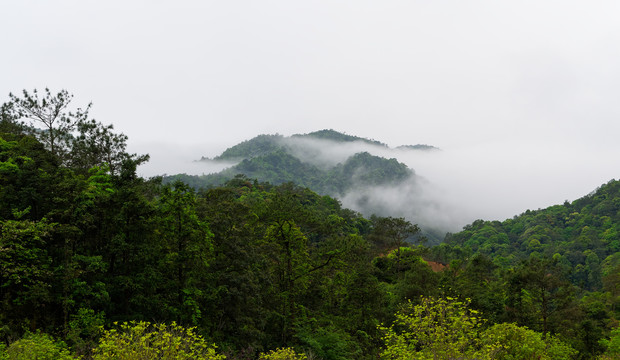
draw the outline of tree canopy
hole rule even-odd
[[[420,228],[405,218],[373,216],[368,218],[342,206],[337,199],[292,182],[263,182],[240,174],[218,185],[199,189],[181,181],[162,182],[161,178],[144,179],[136,174],[136,167],[149,157],[125,153],[127,137],[87,117],[88,110],[70,110],[70,94],[47,91],[41,94],[27,92],[21,97],[11,95],[1,108],[0,129],[0,358],[60,358],[153,357],[156,353],[189,358],[226,359],[398,359],[403,358],[578,359],[613,358],[617,356],[620,291],[619,182],[613,180],[574,202],[528,212],[505,221],[476,221],[435,247],[409,241],[419,235]],[[367,166],[368,183],[390,178],[383,171],[410,176],[408,171],[395,162],[360,153],[341,166]],[[27,122],[36,111],[65,119],[50,121],[51,130]],[[294,161],[283,154],[270,154],[279,161]]]

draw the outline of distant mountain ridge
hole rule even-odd
[[[263,134],[230,147],[219,155],[211,159],[203,157],[199,161],[230,161],[238,163],[218,173],[205,175],[192,175],[180,174],[166,177],[165,181],[180,179],[197,188],[219,185],[239,174],[262,181],[278,184],[291,181],[299,185],[307,187],[321,194],[338,196],[344,194],[352,186],[370,186],[395,184],[415,176],[414,171],[394,158],[389,159],[371,154],[366,151],[351,150],[351,156],[340,155],[343,161],[336,161],[330,152],[328,146],[345,145],[356,143],[366,146],[388,149],[387,145],[378,141],[342,133],[329,129],[303,134],[297,134],[287,137],[278,134],[272,135]],[[397,148],[401,150],[437,150],[437,148],[427,145],[405,145]],[[321,164],[321,156],[329,158],[332,164]]]
[[[439,149],[433,146],[424,144],[417,144],[415,145],[402,145],[397,147],[396,149],[412,150],[416,150],[431,151],[439,150]]]
[[[290,181],[322,194],[338,196],[345,194],[351,186],[361,186],[392,185],[415,176],[414,171],[394,158],[389,159],[371,154],[366,151],[352,151],[350,156],[340,155],[344,161],[336,161],[325,147],[357,143],[366,146],[388,149],[387,145],[378,141],[345,134],[329,129],[303,134],[297,134],[287,137],[278,134],[272,135],[263,134],[230,147],[219,155],[211,159],[202,157],[200,161],[230,161],[238,163],[218,173],[205,175],[192,175],[180,174],[165,177],[164,181],[179,179],[197,188],[220,185],[239,174],[262,181],[277,184]],[[437,148],[426,145],[405,145],[397,148],[401,150],[437,150]],[[332,161],[332,164],[322,164],[320,157],[330,158],[324,162]]]
[[[326,129],[304,134],[295,134],[289,137],[285,137],[279,134],[262,134],[233,146],[227,149],[221,154],[211,159],[204,157],[200,158],[203,161],[215,160],[240,161],[268,154],[279,149],[283,149],[289,152],[297,140],[323,140],[340,144],[357,142],[363,144],[387,149],[389,148],[387,144],[374,140],[346,134],[330,129]],[[425,150],[430,151],[439,149],[433,146],[421,144],[415,145],[402,145],[395,148],[402,150]]]
[[[263,134],[229,147],[218,156],[211,158],[202,157],[200,161],[207,162],[235,164],[217,173],[202,175],[194,175],[180,174],[164,177],[164,183],[179,180],[195,188],[215,187],[223,184],[239,175],[276,185],[289,182],[305,187],[321,195],[328,195],[346,201],[348,206],[368,216],[374,214],[381,216],[403,216],[400,209],[396,211],[377,199],[378,191],[389,189],[404,189],[400,197],[411,199],[409,203],[411,207],[428,205],[417,203],[415,189],[422,180],[413,170],[390,155],[393,150],[395,156],[404,152],[416,152],[425,153],[438,149],[428,145],[409,145],[392,148],[378,141],[345,134],[332,130],[321,130],[305,134],[297,134],[287,137],[278,134],[270,135]],[[438,242],[441,236],[426,236]],[[411,217],[410,221],[420,223],[419,219]],[[374,154],[387,154],[387,157]]]
[[[283,135],[265,135],[263,134],[242,142],[225,150],[222,154],[214,158],[213,160],[238,160],[249,159],[267,154],[275,151],[281,148],[279,144],[279,140],[283,139]],[[209,160],[203,157],[201,160]]]
[[[332,129],[325,129],[305,134],[296,134],[291,136],[294,138],[305,138],[303,137],[329,140],[339,142],[352,142],[359,141],[370,144],[384,147],[388,147],[387,145],[378,141],[374,140],[346,134],[338,132]]]

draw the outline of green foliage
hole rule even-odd
[[[26,119],[31,121],[35,124],[43,127],[43,131],[34,131],[33,133],[44,143],[51,152],[61,160],[65,160],[71,139],[71,132],[75,129],[77,122],[87,121],[91,103],[84,109],[79,108],[73,111],[67,110],[73,98],[72,94],[65,90],[61,90],[55,95],[47,88],[40,94],[36,89],[31,92],[23,90],[21,97],[9,93],[10,102],[5,107],[12,110],[12,116],[16,119]]]
[[[259,179],[262,181],[276,184],[280,184],[288,182],[294,182],[302,186],[312,186],[320,181],[318,177],[321,172],[319,169],[312,165],[304,163],[294,156],[281,149],[261,156],[249,159],[245,159],[235,166],[225,171],[229,176],[233,174],[244,174],[253,178]]]
[[[185,328],[173,322],[169,325],[163,324],[154,324],[142,322],[121,323],[117,328],[106,331],[100,340],[98,345],[94,350],[93,359],[125,359],[129,360],[150,359],[190,359],[223,360],[226,356],[216,354],[215,346],[208,344],[205,339],[194,332],[194,328]]]
[[[76,131],[77,133],[71,141],[69,159],[69,163],[71,167],[85,171],[96,166],[103,167],[107,167],[111,174],[119,174],[125,163],[130,162],[138,165],[148,160],[148,155],[144,155],[130,154],[126,152],[127,142],[127,135],[114,133],[112,125],[104,125],[94,120],[81,120],[76,123]]]
[[[76,314],[72,315],[69,324],[69,330],[66,337],[71,344],[75,352],[79,354],[87,354],[96,346],[97,341],[104,331],[104,326],[105,318],[103,313],[96,313],[91,309],[80,308]]]
[[[199,218],[196,212],[196,199],[194,191],[185,184],[178,182],[171,186],[169,185],[164,187],[159,201],[160,223],[156,233],[160,240],[160,245],[165,254],[161,260],[160,267],[165,280],[163,287],[171,297],[167,304],[175,304],[170,309],[170,313],[179,321],[197,326],[202,316],[200,303],[203,299],[203,294],[201,280],[208,268],[212,252],[211,233],[206,223]]]
[[[367,152],[362,152],[354,155],[349,158],[341,165],[336,166],[328,175],[330,177],[335,177],[343,180],[362,185],[372,185],[395,184],[413,176],[413,172],[405,165],[398,162],[395,158],[387,159],[372,155]],[[342,193],[345,189],[337,189]]]
[[[494,325],[484,330],[481,325],[485,322],[475,310],[468,309],[469,301],[462,302],[452,298],[423,298],[418,306],[409,301],[396,315],[396,319],[390,327],[382,327],[385,348],[381,355],[382,359],[438,359],[471,358],[512,360],[527,359],[538,359],[557,360],[574,358],[577,352],[568,345],[554,337],[543,338],[542,334],[514,324],[503,323]]]
[[[46,88],[43,93],[36,90],[29,92],[24,90],[21,97],[13,94],[9,94],[10,102],[4,104],[2,108],[3,116],[16,121],[23,119],[30,121],[33,125],[42,127],[42,130],[29,128],[31,134],[39,139],[58,160],[83,173],[94,166],[102,166],[106,164],[112,173],[118,173],[125,162],[142,163],[148,159],[147,155],[126,154],[126,147],[127,135],[114,133],[112,125],[104,125],[89,118],[89,113],[92,103],[88,104],[84,109],[80,108],[70,111],[68,109],[73,99],[73,95],[66,90],[62,90],[55,94]]]
[[[77,359],[71,353],[64,342],[58,341],[46,334],[38,333],[28,333],[22,338],[10,344],[4,351],[0,352],[0,359],[13,360],[29,360],[33,359],[42,360],[62,360]]]
[[[557,337],[552,336],[545,339],[545,343],[547,344],[546,352],[549,359],[556,359],[558,360],[563,359],[573,359],[579,357],[578,351],[573,348],[568,344]],[[580,355],[583,357],[589,356],[584,353]]]
[[[380,252],[393,249],[396,249],[396,256],[400,256],[400,248],[406,245],[406,241],[417,235],[420,231],[419,227],[415,225],[403,218],[383,217],[371,216],[372,227],[372,231],[369,235],[369,240],[377,247]]]
[[[616,328],[612,330],[609,339],[603,339],[599,341],[605,348],[604,358],[610,358],[608,359],[616,358],[620,357],[620,328]]]
[[[53,207],[53,199],[52,195],[58,174],[57,161],[49,151],[45,150],[42,144],[32,137],[28,136],[8,134],[0,134],[1,143],[0,148],[0,204],[0,218],[7,219],[16,219],[12,211],[23,211],[29,208],[29,212],[24,219],[39,220]]]
[[[439,274],[433,272],[427,262],[422,259],[420,248],[399,247],[389,252],[386,256],[379,256],[373,260],[375,274],[378,279],[390,285],[390,291],[393,296],[391,301],[394,306],[410,299],[418,299],[421,295],[430,296],[435,295],[439,280]]]
[[[295,154],[286,144],[281,135],[261,135],[226,150],[214,160],[236,160],[240,162],[236,165],[217,174],[197,176],[183,175],[177,175],[165,178],[165,182],[181,180],[197,188],[221,185],[238,174],[243,174],[248,177],[275,184],[293,182],[298,185],[307,187],[319,193],[335,196],[344,194],[354,186],[371,186],[396,184],[414,177],[414,173],[404,164],[400,163],[395,159],[387,159],[372,155],[366,152],[357,153],[350,157],[344,162],[331,167],[323,168],[301,160]],[[341,141],[363,141],[358,138],[341,134],[342,138],[331,133],[324,133],[318,132],[303,136],[333,139],[337,137]],[[365,140],[376,145],[386,145]]]
[[[575,324],[573,320],[581,315],[575,301],[574,287],[567,281],[559,266],[548,260],[531,259],[517,267],[507,275],[507,288],[508,296],[505,303],[512,309],[507,313],[511,321],[516,321],[521,324],[542,332],[544,337],[550,332],[554,333],[571,331],[571,326]]]
[[[0,318],[3,324],[15,326],[25,319],[30,319],[34,324],[45,315],[40,309],[51,303],[51,283],[53,278],[52,267],[52,260],[45,248],[45,242],[50,239],[54,226],[46,221],[35,222],[26,220],[21,221],[7,220],[0,222],[0,279],[2,284],[0,291],[3,300],[0,304]]]
[[[620,237],[620,182],[612,180],[589,195],[573,202],[534,211],[529,211],[502,222],[487,222],[479,220],[465,227],[462,232],[446,236],[446,243],[453,245],[458,245],[469,250],[474,254],[479,253],[488,255],[499,265],[503,267],[518,265],[520,261],[535,257],[554,257],[562,261],[567,270],[571,268],[575,269],[572,273],[570,279],[572,283],[588,290],[598,290],[602,289],[603,260],[619,251]]]
[[[321,359],[328,360],[343,360],[359,358],[361,354],[361,350],[351,336],[343,330],[333,326],[323,327],[311,324],[315,326],[301,328],[297,336],[303,347],[316,356]]]
[[[505,288],[506,284],[500,273],[498,266],[494,264],[488,256],[480,254],[471,258],[471,260],[463,264],[456,261],[450,264],[450,268],[443,272],[440,281],[444,291],[447,295],[456,296],[462,296],[470,299],[472,308],[479,310],[488,319],[493,322],[503,321],[506,304]]]
[[[381,359],[407,359],[411,358],[422,359],[475,358],[475,357],[486,358],[491,348],[480,348],[479,344],[478,333],[483,322],[476,311],[468,308],[468,301],[463,302],[452,298],[431,298],[421,297],[419,306],[409,301],[396,313],[396,319],[390,327],[381,326],[380,328],[384,333],[383,340],[385,348],[381,355]]]
[[[276,350],[272,350],[267,353],[261,353],[258,360],[305,360],[307,359],[306,355],[296,353],[294,349],[290,348],[281,348]]]
[[[584,360],[607,352],[612,358],[617,331],[610,332],[620,318],[620,184],[614,180],[580,200],[526,213],[503,222],[477,220],[432,249],[411,243],[421,242],[419,227],[402,218],[363,217],[327,195],[319,195],[303,185],[335,195],[354,183],[371,186],[411,180],[414,173],[396,161],[358,153],[339,165],[320,169],[297,158],[289,140],[265,137],[234,150],[248,159],[239,166],[264,179],[291,179],[299,183],[263,183],[243,175],[217,178],[223,185],[195,191],[194,184],[175,182],[162,185],[160,178],[146,180],[136,175],[136,167],[144,158],[124,153],[126,136],[114,134],[111,126],[67,116],[73,127],[55,128],[54,152],[46,131],[36,133],[22,123],[17,97],[0,108],[0,263],[0,337],[7,345],[28,331],[60,334],[76,355],[90,356],[109,323],[135,321],[107,331],[96,354],[101,358],[122,347],[146,346],[130,350],[147,354],[166,347],[162,339],[179,345],[165,351],[187,349],[194,341],[171,340],[176,337],[196,339],[199,333],[218,345],[229,358],[249,359],[269,349],[281,349],[283,356],[299,357],[292,348],[306,350],[307,356],[328,359],[360,359],[395,358],[456,356],[486,358],[572,358],[575,352],[557,339],[570,343]],[[333,141],[360,141],[355,137],[327,131],[306,136]],[[180,329],[139,322],[143,320],[193,326],[192,336]],[[202,356],[216,356],[214,348],[201,340]],[[51,103],[44,96],[29,104],[43,109]],[[277,356],[277,350],[264,356]]]
[[[252,139],[246,141],[227,149],[219,156],[214,159],[217,160],[233,160],[250,159],[256,157],[265,155],[282,148],[280,141],[284,138],[280,135],[260,135]]]
[[[492,326],[481,333],[481,345],[492,350],[489,358],[503,360],[518,360],[523,359],[560,360],[573,358],[576,354],[576,351],[556,338],[548,338],[543,341],[542,334],[531,330],[525,327],[520,327],[515,324],[501,323]]]

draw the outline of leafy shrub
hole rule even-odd
[[[478,353],[478,342],[477,335],[483,320],[478,315],[476,311],[468,308],[469,301],[462,302],[452,298],[439,298],[421,297],[421,303],[416,305],[409,301],[402,306],[401,310],[397,312],[394,324],[389,327],[380,326],[379,329],[384,332],[383,340],[385,344],[385,349],[381,355],[381,359],[407,359],[411,358],[420,359],[455,358],[487,358],[486,354]]]
[[[294,349],[290,348],[280,348],[282,349],[272,350],[268,353],[261,353],[258,360],[305,360],[308,358],[303,354],[297,354]]]
[[[148,322],[134,322],[120,324],[119,328],[106,331],[100,340],[98,347],[94,351],[94,360],[114,359],[140,360],[155,359],[187,359],[210,360],[224,360],[225,356],[216,354],[215,347],[208,344],[203,337],[194,333],[194,328],[187,329],[174,323],[169,325],[163,324],[152,324]]]
[[[5,360],[28,360],[32,359],[43,360],[62,360],[75,359],[76,357],[72,356],[65,343],[61,341],[58,341],[49,335],[44,333],[27,333],[23,338],[12,343],[3,352],[0,348],[0,359]]]
[[[568,359],[575,355],[576,351],[559,340],[553,337],[549,337],[546,341],[542,339],[542,334],[529,329],[525,327],[518,326],[514,324],[504,323],[494,325],[482,333],[481,337],[482,345],[491,349],[492,359],[510,360],[527,359],[556,360]]]

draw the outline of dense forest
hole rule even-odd
[[[0,113],[0,359],[149,359],[153,358],[226,359],[611,359],[620,357],[620,193],[620,182],[612,180],[581,199],[537,211],[530,211],[503,222],[475,221],[456,234],[448,234],[442,244],[430,247],[409,242],[421,229],[402,217],[365,216],[345,208],[333,197],[318,194],[305,184],[264,182],[239,174],[218,185],[198,189],[177,179],[165,183],[158,177],[147,179],[138,176],[136,170],[149,156],[126,153],[127,137],[88,117],[90,107],[72,109],[72,96],[64,90],[56,94],[47,90],[10,94]],[[339,171],[347,175],[346,162]]]

